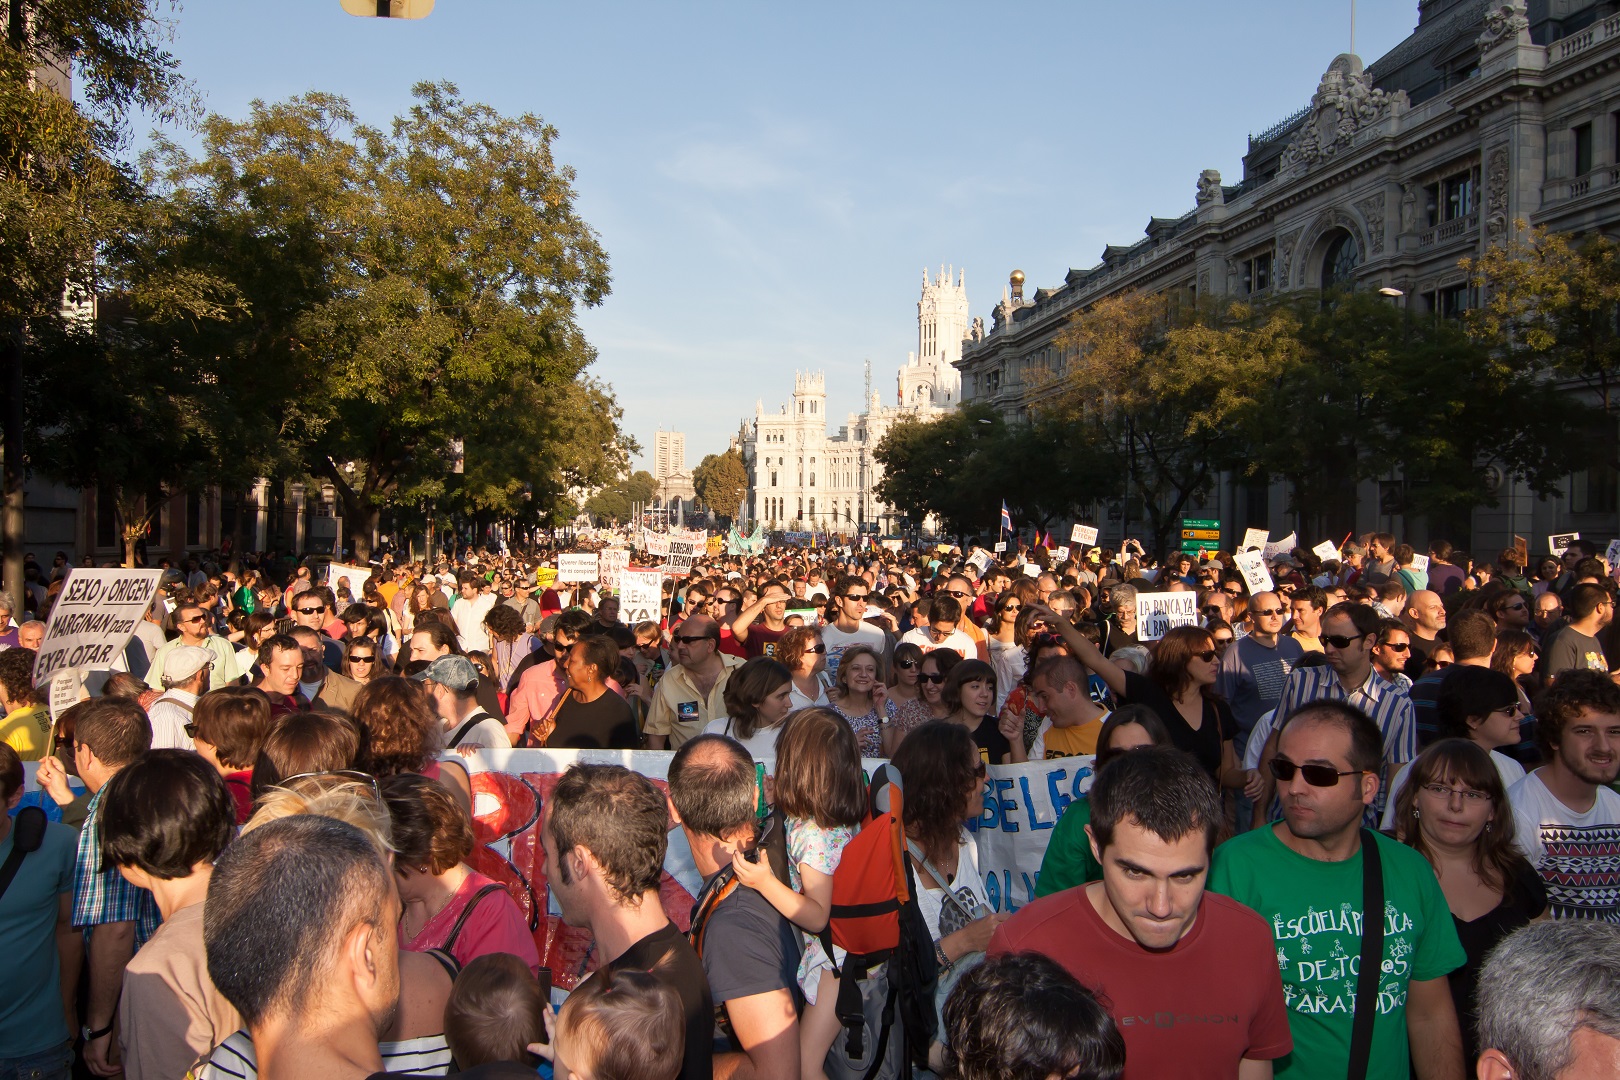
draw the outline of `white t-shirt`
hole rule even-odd
[[[971,910],[975,904],[989,905],[977,859],[977,846],[970,833],[964,827],[961,832],[958,862],[955,875],[950,884],[952,893],[964,908]],[[918,906],[932,937],[937,941],[943,936],[940,932],[941,912],[945,902],[942,890],[923,887],[919,879],[917,891]]]
[[[734,739],[743,745],[755,760],[775,759],[776,753],[776,743],[784,725],[780,724],[774,727],[755,730],[753,735],[745,739],[736,734],[732,729],[732,720],[728,717],[720,717],[708,723],[703,730],[703,734],[721,734]]]
[[[808,697],[799,690],[796,684],[792,685],[790,691],[790,700],[791,706],[794,711],[815,706],[829,706],[829,700],[826,690],[824,677],[818,675],[818,695],[813,699]]]
[[[926,628],[916,626],[901,637],[901,642],[917,645],[925,654],[943,648],[954,649],[963,659],[977,659],[977,649],[973,638],[960,629],[954,630],[943,642],[935,642]]]
[[[1620,923],[1620,897],[1613,884],[1620,875],[1620,794],[1600,784],[1593,807],[1585,813],[1575,813],[1549,792],[1538,771],[1529,773],[1509,790],[1508,796],[1514,812],[1517,845],[1540,874],[1547,890],[1549,910],[1553,918],[1585,918]]]
[[[1380,829],[1391,830],[1395,828],[1396,800],[1405,786],[1411,763],[1407,763],[1399,770],[1391,781],[1389,795],[1380,825]],[[1504,788],[1509,790],[1525,777],[1525,770],[1517,761],[1497,751],[1491,750],[1490,757],[1498,772]]]
[[[489,647],[488,633],[483,624],[484,617],[493,607],[498,599],[493,593],[481,593],[470,600],[460,599],[451,610],[452,618],[458,630],[458,637],[464,651],[486,651]]]
[[[461,721],[445,723],[445,737],[447,741],[471,719],[475,716],[481,717],[461,739],[458,745],[479,745],[490,748],[510,748],[512,744],[504,725],[496,718],[479,708]]]
[[[881,656],[885,653],[887,638],[881,629],[863,622],[852,632],[847,633],[838,629],[836,625],[829,623],[822,628],[821,635],[826,648],[826,674],[828,679],[834,679],[842,656],[848,648],[857,645],[866,645],[872,648]]]

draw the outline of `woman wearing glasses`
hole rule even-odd
[[[944,683],[950,672],[963,658],[953,649],[941,648],[932,651],[923,656],[917,667],[917,697],[913,700],[898,703],[895,716],[884,730],[884,752],[891,757],[910,732],[929,721],[947,719],[953,711],[944,701],[943,692]]]
[[[920,670],[924,657],[923,650],[915,644],[902,642],[896,645],[893,654],[893,662],[890,677],[888,697],[901,709],[907,704],[918,701],[921,696]]]
[[[1488,668],[1460,666],[1444,680],[1435,708],[1438,734],[1441,739],[1460,739],[1474,743],[1485,753],[1498,772],[1504,791],[1526,775],[1523,766],[1499,751],[1499,747],[1514,746],[1520,742],[1520,720],[1524,711],[1519,689],[1510,677]],[[1397,825],[1397,803],[1415,767],[1415,762],[1397,772],[1391,781],[1390,795],[1381,826],[1387,830]]]
[[[1497,756],[1471,739],[1447,738],[1432,744],[1409,767],[1410,783],[1391,804],[1397,838],[1424,855],[1434,867],[1467,960],[1449,975],[1450,988],[1464,1041],[1465,1062],[1476,1059],[1474,998],[1481,964],[1488,952],[1508,934],[1546,915],[1546,895],[1541,879],[1515,846],[1515,824]],[[1458,673],[1498,674],[1480,669],[1462,668]]]
[[[1007,591],[995,602],[988,638],[989,661],[997,676],[998,696],[994,710],[999,714],[1013,688],[1021,682],[1025,672],[1029,620],[1022,620],[1024,634],[1020,636],[1020,615],[1024,608],[1024,602],[1016,591]]]
[[[345,649],[344,675],[353,681],[363,685],[378,675],[381,661],[379,646],[375,639],[363,636],[349,639]]]
[[[793,689],[790,695],[793,710],[829,704],[823,673],[826,667],[826,648],[818,628],[800,626],[791,629],[778,641],[776,659],[790,671]]]

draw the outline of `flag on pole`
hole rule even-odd
[[[1002,531],[1011,531],[1012,525],[1009,512],[1004,500],[1003,502],[1000,519],[1000,527]]]

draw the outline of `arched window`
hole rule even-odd
[[[1352,234],[1346,232],[1339,235],[1328,247],[1322,267],[1322,288],[1326,290],[1336,288],[1354,288],[1355,272],[1361,262],[1361,254],[1358,242]]]
[[[814,497],[809,498],[809,514],[812,519],[815,517],[816,511],[816,506]]]

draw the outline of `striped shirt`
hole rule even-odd
[[[444,1035],[438,1034],[396,1042],[383,1042],[379,1045],[384,1071],[390,1074],[410,1074],[422,1076],[443,1076],[450,1072],[452,1060]],[[188,1073],[188,1080],[257,1080],[258,1074],[255,1049],[250,1034],[244,1030],[239,1030],[228,1037]]]
[[[1288,717],[1296,708],[1311,702],[1324,700],[1344,702],[1362,710],[1377,724],[1384,741],[1384,768],[1381,772],[1379,792],[1369,814],[1374,828],[1385,804],[1392,767],[1414,760],[1417,752],[1416,724],[1411,700],[1394,685],[1370,669],[1365,683],[1353,690],[1346,690],[1334,669],[1324,666],[1294,669],[1288,676],[1276,712],[1278,719]]]
[[[103,867],[99,815],[101,801],[108,787],[104,785],[89,800],[80,836],[76,860],[72,925],[76,929],[85,928],[87,941],[92,935],[94,927],[110,923],[130,921],[135,923],[134,947],[137,951],[155,932],[161,921],[161,916],[151,891],[130,885],[113,866]]]

